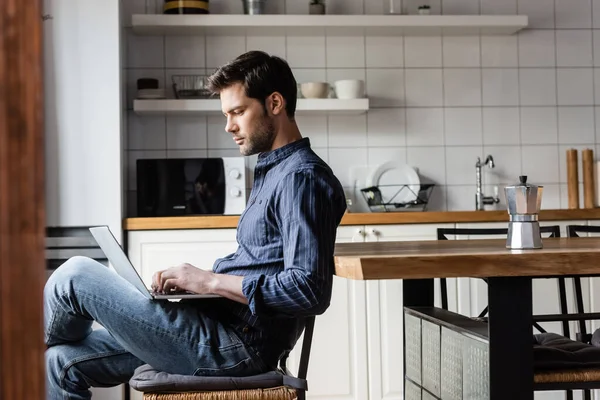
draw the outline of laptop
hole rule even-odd
[[[139,274],[132,264],[108,227],[109,226],[99,226],[90,228],[89,229],[92,235],[102,250],[117,273],[129,282],[148,299],[163,300],[196,299],[213,298],[222,297],[218,295],[208,294],[201,295],[188,292],[178,292],[170,294],[157,293],[147,288]]]

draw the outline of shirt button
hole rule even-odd
[[[245,333],[248,333],[249,331],[249,326],[244,326],[242,330],[244,334]]]

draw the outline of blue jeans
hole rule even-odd
[[[231,328],[203,314],[199,306],[203,300],[184,302],[154,301],[145,297],[130,284],[112,270],[93,260],[83,257],[73,257],[57,269],[47,281],[44,291],[45,340],[48,347],[46,351],[47,385],[47,400],[82,400],[91,398],[90,387],[104,387],[115,386],[128,381],[137,367],[143,364],[149,364],[159,370],[177,374],[210,376],[217,375],[236,376],[258,374],[266,371],[266,365],[240,339]],[[93,320],[106,328],[92,330]]]

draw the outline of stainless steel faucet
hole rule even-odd
[[[497,185],[494,189],[494,196],[485,196],[482,191],[482,178],[481,169],[482,165],[488,165],[490,169],[495,168],[494,160],[492,156],[488,155],[485,161],[482,163],[480,157],[477,158],[476,167],[476,210],[484,210],[484,205],[488,205],[495,204],[499,203],[498,190]]]

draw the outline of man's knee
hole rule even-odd
[[[82,256],[73,256],[55,270],[47,281],[47,286],[50,286],[56,283],[72,282],[82,276],[89,276],[90,272],[106,267],[98,262],[90,258]]]
[[[100,267],[104,267],[103,265],[91,258],[83,256],[73,256],[61,265],[56,271],[60,271],[61,273],[66,274],[77,275],[90,269],[94,269]]]

